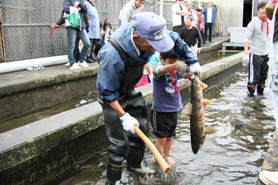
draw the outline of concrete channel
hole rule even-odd
[[[54,106],[68,101],[78,97],[84,96],[89,92],[96,92],[95,83],[96,85],[96,77],[98,68],[98,64],[90,64],[88,68],[75,71],[66,70],[64,65],[59,65],[51,67],[47,67],[45,70],[39,71],[21,71],[10,73],[0,74],[0,105],[5,105],[5,108],[0,109],[0,124],[8,120],[31,113],[50,108]],[[200,61],[216,60],[217,56],[217,50],[222,49],[222,43],[230,39],[226,37],[214,39],[216,40],[208,46],[203,48],[199,56]]]
[[[33,185],[38,184],[42,185],[55,184],[68,177],[78,172],[82,163],[90,159],[99,152],[105,150],[108,145],[105,134],[103,123],[103,119],[101,106],[96,101],[95,102],[67,111],[55,115],[29,124],[0,134],[0,184],[7,185],[12,184],[19,185],[24,184]],[[229,73],[235,73],[239,67],[241,62],[242,54],[237,54],[202,66],[202,80],[209,84],[217,83],[217,80],[226,80],[222,77]],[[139,89],[142,93],[148,106],[152,104],[152,85],[147,85]],[[189,82],[186,80],[180,80],[180,84],[182,88],[181,92],[185,102],[187,101],[185,97],[188,97],[188,90]],[[82,75],[86,76],[90,72],[81,72]],[[78,74],[72,73],[69,76]],[[67,77],[65,75],[62,79]]]

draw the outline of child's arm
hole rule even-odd
[[[159,68],[158,71],[160,74],[164,74],[176,69],[176,63],[174,64],[165,65]]]
[[[163,66],[160,62],[158,63],[156,63],[153,68],[153,75],[155,79],[160,79],[158,78],[164,74],[176,69],[178,73],[178,74],[181,78],[185,77],[185,74],[188,73],[189,69],[188,70],[188,65],[182,62],[176,62],[175,64],[171,64]]]

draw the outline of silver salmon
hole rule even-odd
[[[190,124],[191,142],[191,146],[194,154],[197,154],[198,151],[204,142],[206,137],[205,118],[205,105],[212,103],[210,100],[204,100],[203,97],[203,89],[207,88],[207,85],[201,82],[197,76],[195,76],[191,83],[191,103],[187,104],[182,112],[190,116]]]

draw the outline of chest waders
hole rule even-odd
[[[110,185],[114,185],[117,181],[121,179],[122,169],[122,162],[127,159],[128,168],[141,168],[141,163],[144,157],[145,145],[138,136],[125,131],[122,126],[122,122],[119,118],[118,114],[107,104],[104,104],[100,102],[103,108],[104,120],[106,130],[106,134],[110,143],[109,150],[108,148],[109,156],[109,160],[107,166],[107,180]],[[128,55],[125,53],[114,39],[110,40],[110,44],[117,50],[125,64],[125,74],[120,84],[120,88],[119,92],[120,96],[118,100],[123,109],[138,120],[140,129],[148,136],[147,117],[147,112],[143,96],[142,96],[141,92],[134,90],[135,86],[141,77],[143,73],[144,65],[130,65],[128,61]]]

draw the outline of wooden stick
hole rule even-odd
[[[160,167],[163,171],[163,172],[167,173],[170,169],[170,167],[166,162],[157,149],[147,136],[142,132],[138,126],[134,126],[134,129],[136,133],[148,147],[153,154],[155,158],[160,166]]]

